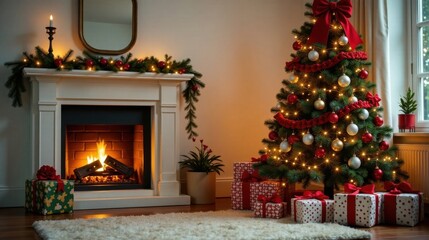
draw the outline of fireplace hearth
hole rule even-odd
[[[60,173],[62,178],[75,178],[79,184],[75,191],[75,209],[88,209],[134,207],[180,205],[190,205],[190,196],[180,194],[179,170],[179,132],[178,128],[180,119],[180,84],[192,78],[193,74],[166,74],[75,70],[69,71],[58,71],[53,69],[25,68],[23,73],[31,79],[32,143],[32,171],[36,172],[42,165],[51,165]],[[94,162],[94,171],[79,180],[76,175],[75,170],[85,166]],[[111,165],[104,166],[100,171],[98,161],[102,160],[97,147],[97,143],[105,146],[104,152]],[[139,120],[135,121],[133,113],[124,113],[138,111]],[[121,135],[121,139],[112,137]],[[126,172],[132,170],[132,175]]]

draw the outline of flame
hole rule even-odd
[[[96,170],[99,172],[105,170],[105,166],[104,162],[107,157],[106,153],[105,153],[107,145],[105,144],[104,139],[99,139],[96,143],[97,147],[98,157],[98,159],[101,163],[103,167]],[[87,156],[87,163],[89,164],[97,160],[97,158],[96,158],[91,155],[89,156]]]

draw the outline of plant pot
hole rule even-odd
[[[405,129],[409,129],[410,131],[415,129],[415,114],[399,114],[398,117],[398,126],[400,131],[405,131]]]
[[[190,195],[192,204],[212,204],[215,202],[216,184],[216,172],[209,172],[208,174],[204,172],[187,172],[186,182],[187,190],[188,195]]]

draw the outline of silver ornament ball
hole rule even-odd
[[[365,120],[369,117],[369,113],[368,110],[364,109],[361,109],[361,110],[358,115],[358,116],[361,120]]]
[[[344,87],[346,87],[350,85],[351,81],[350,77],[345,74],[344,74],[338,78],[338,82],[339,86]]]
[[[344,45],[348,44],[349,40],[348,39],[345,35],[342,35],[338,40],[339,45],[342,46],[346,46]]]
[[[352,104],[358,102],[357,96],[356,98],[353,94],[351,97],[350,96],[348,100],[349,104]]]
[[[306,133],[303,137],[302,139],[303,143],[307,145],[311,145],[314,141],[314,136],[310,133]]]
[[[318,98],[314,103],[314,108],[318,110],[323,110],[325,107],[325,102],[320,98]]]
[[[289,82],[292,83],[297,83],[299,79],[299,77],[293,74],[291,74],[288,79]]]
[[[346,129],[347,133],[351,136],[355,136],[358,133],[359,129],[357,125],[352,122],[352,123],[349,124]]]
[[[319,58],[319,53],[317,51],[313,50],[311,50],[308,54],[308,56],[309,60],[313,61],[317,61]]]
[[[286,139],[280,143],[280,149],[284,152],[289,152],[291,149],[291,147],[287,140]]]
[[[332,150],[336,151],[337,152],[341,151],[343,149],[344,145],[342,141],[339,139],[337,138],[331,142],[331,146]]]
[[[355,154],[350,158],[349,158],[348,162],[348,166],[353,169],[358,169],[361,165],[361,161]]]

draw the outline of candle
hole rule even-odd
[[[49,27],[53,27],[53,17],[51,14],[50,17]]]

